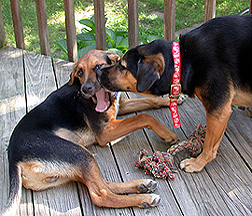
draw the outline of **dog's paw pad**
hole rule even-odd
[[[155,181],[151,179],[148,180],[150,181],[146,184],[141,184],[139,187],[139,192],[142,193],[150,193],[154,191],[155,191],[156,187],[157,189],[158,182]]]
[[[155,207],[160,203],[161,197],[159,195],[153,194],[153,200],[150,206],[151,207]]]
[[[151,194],[152,198],[152,199],[150,204],[146,202],[142,203],[142,206],[141,204],[140,208],[144,208],[155,207],[160,203],[161,197],[160,196],[155,194]]]
[[[180,162],[180,168],[186,172],[193,173],[193,172],[197,172],[201,171],[204,167],[205,164],[197,164],[196,159],[197,158],[188,158],[190,159],[186,159]]]

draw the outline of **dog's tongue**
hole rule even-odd
[[[107,110],[110,104],[108,93],[105,93],[104,89],[102,88],[96,93],[97,103],[95,110],[98,112],[103,112]]]

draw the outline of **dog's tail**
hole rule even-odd
[[[22,193],[22,186],[21,169],[17,164],[13,165],[14,164],[10,164],[9,170],[10,178],[10,183],[9,196],[6,207],[0,215],[3,216],[17,215],[17,211],[19,207],[20,202]]]

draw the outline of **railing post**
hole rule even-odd
[[[1,5],[0,3],[0,48],[5,46],[6,44],[6,38],[4,26],[2,14]]]
[[[46,5],[45,0],[36,0],[36,7],[38,23],[38,27],[40,40],[40,44],[41,54],[50,56],[50,51],[49,38],[47,21],[46,10]]]
[[[64,0],[65,16],[66,33],[67,37],[67,42],[68,56],[68,60],[73,62],[77,62],[78,58],[77,50],[77,46],[76,31],[75,27],[74,8],[74,1],[72,0]]]
[[[10,0],[11,4],[12,16],[14,28],[15,37],[16,41],[16,44],[17,48],[24,49],[25,49],[24,38],[22,22],[21,13],[20,5],[20,1],[18,0]]]
[[[176,0],[164,0],[164,39],[170,41],[175,39],[175,18],[176,4]]]
[[[249,14],[252,14],[252,0],[250,0],[250,5]]]
[[[139,44],[139,30],[138,13],[138,0],[128,0],[128,26],[129,44],[129,48],[136,46]]]
[[[105,24],[104,7],[104,0],[94,0],[94,11],[95,23],[96,47],[97,49],[104,50],[106,49],[106,39]]]
[[[205,0],[205,15],[204,22],[205,22],[215,17],[216,9],[216,0]]]

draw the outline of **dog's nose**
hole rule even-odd
[[[93,83],[89,83],[85,84],[82,88],[82,91],[86,93],[88,93],[92,92],[94,87]]]

